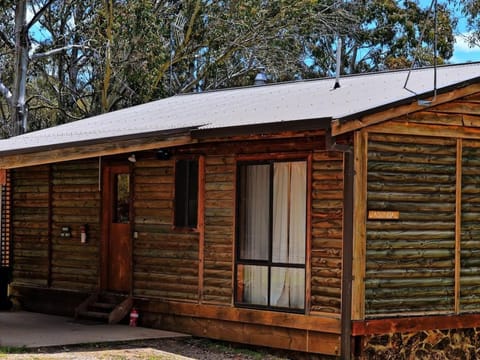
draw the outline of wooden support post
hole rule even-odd
[[[456,169],[456,201],[455,224],[455,274],[454,307],[456,315],[460,312],[460,290],[461,256],[461,229],[462,221],[461,222],[462,209],[462,139],[457,139]]]
[[[309,154],[307,158],[307,206],[306,229],[306,249],[308,249],[306,253],[305,263],[306,271],[305,277],[306,281],[305,286],[305,294],[306,298],[305,307],[305,312],[308,314],[311,308],[311,284],[312,280],[311,267],[311,260],[312,238],[312,189],[313,155]]]
[[[341,354],[343,360],[351,359],[352,351],[352,323],[351,319],[352,311],[352,282],[353,234],[353,225],[354,183],[354,164],[352,151],[346,151],[343,155],[344,179],[343,185],[344,189],[343,225],[342,269],[342,306],[341,304],[342,314],[341,323],[342,323],[341,346]]]
[[[198,211],[197,228],[199,235],[198,262],[198,300],[201,304],[203,300],[203,283],[204,279],[205,235],[205,156],[200,156],[198,160]]]
[[[47,287],[52,287],[52,270],[53,264],[52,266],[53,256],[53,238],[52,240],[53,234],[53,213],[52,209],[53,201],[52,197],[53,195],[53,172],[52,165],[48,165],[48,216],[48,228],[47,232],[48,250],[48,260]]]
[[[353,240],[352,295],[352,320],[360,320],[364,319],[365,313],[365,283],[366,261],[366,214],[367,192],[367,162],[368,134],[364,129],[355,133],[354,144],[354,168],[355,172],[354,179],[354,207]]]

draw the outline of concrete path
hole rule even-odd
[[[184,337],[188,335],[160,330],[124,325],[89,324],[74,322],[72,318],[20,311],[13,311],[11,312],[0,312],[0,346],[7,347],[41,347],[91,343],[114,342],[148,339],[154,339]]]

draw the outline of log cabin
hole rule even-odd
[[[9,296],[27,310],[64,315],[100,317],[111,323],[123,320],[133,306],[139,313],[139,325],[183,332],[197,336],[347,359],[417,358],[436,353],[451,358],[476,358],[480,351],[480,63],[421,68],[340,77],[340,88],[330,78],[181,95],[10,138],[0,141],[2,212],[0,264],[8,270]]]

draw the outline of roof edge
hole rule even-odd
[[[224,137],[239,136],[256,135],[276,133],[283,131],[289,131],[293,130],[298,131],[321,130],[330,128],[332,119],[330,116],[325,118],[305,119],[265,123],[250,125],[242,125],[218,128],[205,128],[199,127],[198,129],[192,130],[191,135],[193,139],[205,139],[211,137]]]
[[[360,112],[336,119],[332,120],[332,134],[335,136],[389,120],[393,118],[439,105],[480,91],[480,76],[443,87],[436,90],[432,90],[414,95],[403,99],[376,107]],[[419,100],[425,100],[436,95],[438,100],[427,106],[418,103]],[[469,91],[462,92],[460,90],[468,88],[475,85],[478,87]],[[456,90],[459,90],[459,94],[452,96],[446,96]],[[352,125],[348,123],[354,120],[360,120]],[[385,116],[381,115],[390,110]],[[391,111],[396,108],[398,111]],[[370,120],[369,117],[375,117]]]
[[[114,142],[123,142],[148,138],[165,138],[176,136],[181,136],[190,135],[192,130],[197,127],[187,127],[185,128],[173,129],[133,134],[111,137],[105,137],[88,140],[83,140],[72,142],[68,142],[58,143],[51,145],[28,146],[21,148],[0,151],[0,156],[8,156],[29,154],[39,152],[57,150],[65,149],[84,146],[94,146]],[[14,139],[15,137],[4,140]]]

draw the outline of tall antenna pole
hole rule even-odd
[[[172,95],[172,87],[173,69],[174,47],[174,43],[173,30],[174,24],[172,21],[170,28],[170,54],[169,77],[169,94]]]
[[[438,31],[438,27],[437,4],[437,0],[432,0],[431,4],[428,11],[427,20],[429,19],[433,9],[434,27],[434,32],[433,55],[433,70],[434,74],[433,85],[433,96],[432,100],[418,100],[419,105],[429,106],[436,100],[437,90],[437,53]],[[411,73],[415,65],[417,59],[416,55],[415,55],[410,68],[407,75],[404,85],[404,89],[410,92],[415,95],[419,95],[408,87],[408,81],[409,83]],[[421,33],[417,48],[421,46],[423,39],[428,23],[428,21],[426,21]]]
[[[337,40],[336,51],[336,61],[335,80],[334,89],[340,88],[340,83],[341,63],[342,40],[338,30],[335,35],[336,35]],[[341,1],[337,1],[335,4],[335,9],[338,9],[340,2]]]
[[[339,34],[337,32],[337,39],[336,58],[336,73],[335,80],[334,89],[340,88],[340,78],[341,66],[341,62],[342,40]]]

